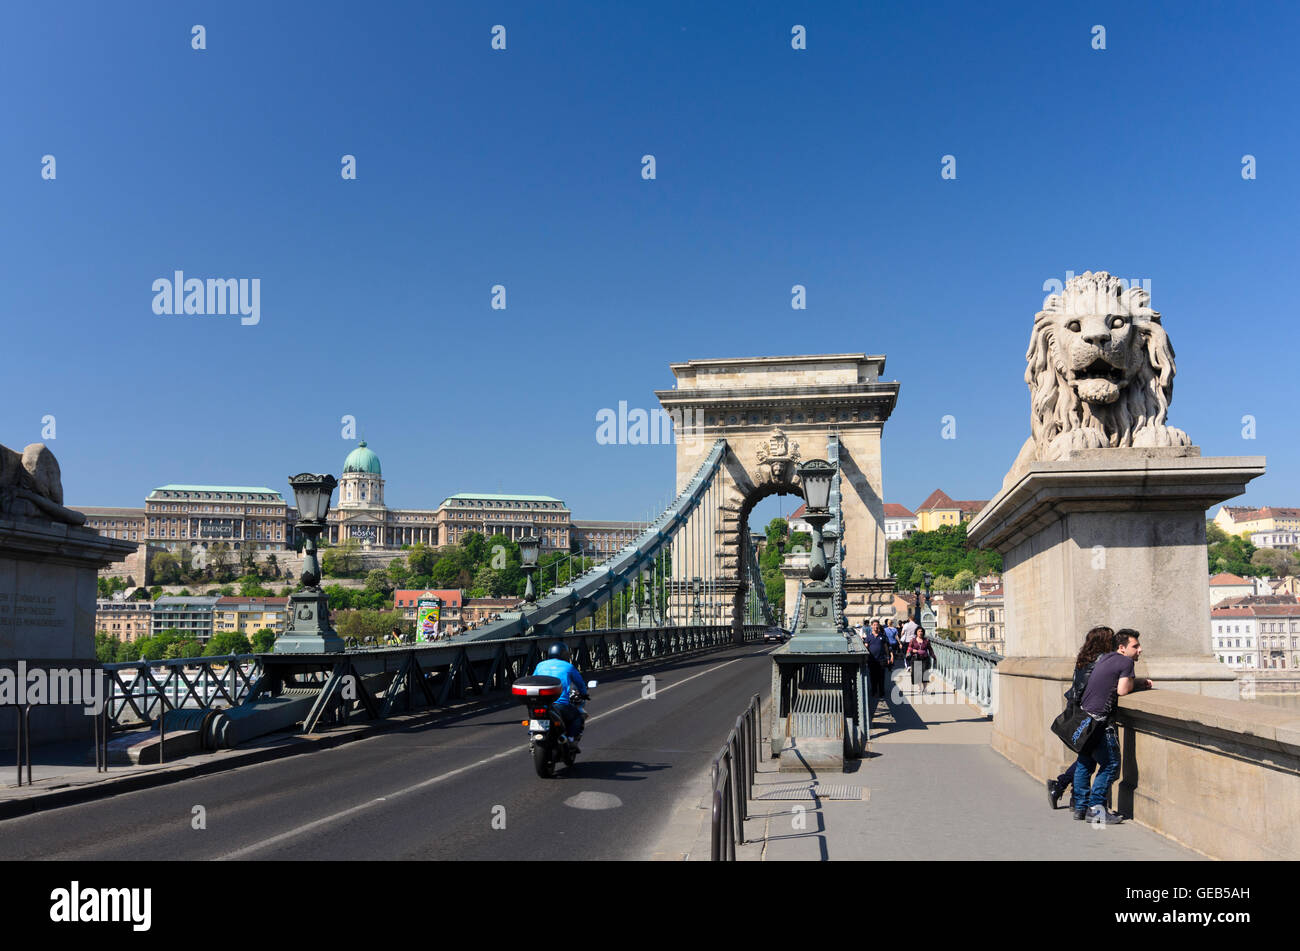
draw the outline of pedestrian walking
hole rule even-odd
[[[900,639],[900,630],[896,627],[894,618],[890,618],[885,622],[884,633],[890,645],[893,656],[896,661],[902,657],[903,650],[903,646]]]
[[[906,660],[912,671],[912,678],[914,687],[919,684],[924,692],[928,672],[935,658],[934,651],[923,627],[918,626],[913,637],[907,647],[906,652]]]
[[[874,708],[875,698],[883,698],[885,694],[885,673],[892,659],[887,639],[878,619],[873,621],[864,641],[868,654],[867,658],[871,703]]]

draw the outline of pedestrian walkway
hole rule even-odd
[[[850,788],[836,791],[858,797],[853,799],[751,800],[744,843],[737,846],[737,860],[1082,860],[1196,860],[1204,857],[1132,821],[1109,827],[1074,821],[1065,803],[1053,813],[1043,785],[990,748],[992,721],[935,679],[925,696],[910,685],[903,671],[896,671],[890,698],[877,705],[871,723],[869,753],[852,771],[817,775],[818,784]],[[778,773],[776,760],[769,758],[759,765],[754,797],[806,778],[806,774]]]

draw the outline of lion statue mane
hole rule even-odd
[[[1187,433],[1166,425],[1175,372],[1174,351],[1161,322],[1161,315],[1149,306],[1150,294],[1141,287],[1125,287],[1125,282],[1105,272],[1087,272],[1069,279],[1060,294],[1049,295],[1035,319],[1028,351],[1025,378],[1031,393],[1031,437],[1024,445],[1013,471],[1031,462],[1062,460],[1078,449],[1191,446]]]

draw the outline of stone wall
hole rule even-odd
[[[1228,860],[1288,859],[1300,858],[1300,712],[1254,703],[1156,691],[1141,692],[1121,699],[1120,730],[1123,769],[1116,791],[1116,808],[1149,827],[1213,858]]]

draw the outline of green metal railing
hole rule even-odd
[[[399,706],[409,711],[418,696],[436,707],[495,689],[506,689],[516,678],[530,673],[553,641],[563,641],[570,647],[575,664],[585,673],[734,643],[732,625],[696,625],[649,628],[629,628],[519,637],[493,641],[454,640],[446,642],[356,649],[329,655],[268,654],[174,659],[102,665],[108,680],[105,716],[108,732],[129,729],[158,720],[164,711],[184,709],[217,709],[237,706],[284,686],[281,670],[293,667],[292,686],[318,686],[330,699],[304,731],[315,728],[317,719],[342,701],[330,693],[341,677],[379,678],[378,684],[358,683],[362,706],[384,717]],[[765,625],[745,625],[744,638],[748,643],[762,639]]]
[[[933,636],[930,641],[935,653],[935,671],[955,688],[963,692],[982,708],[986,714],[992,714],[994,705],[994,674],[998,663],[1003,659],[1001,655],[972,648],[960,643]]]

